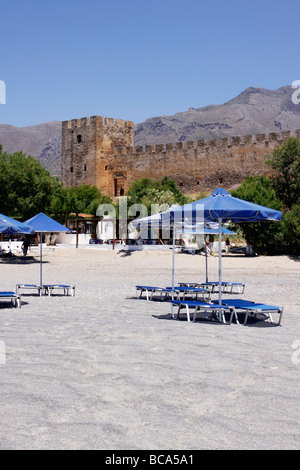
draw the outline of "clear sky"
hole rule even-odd
[[[299,38],[300,0],[213,0],[42,0],[1,0],[0,13],[0,30],[1,44],[0,79],[6,83],[6,104],[0,104],[0,123],[23,126],[95,115],[131,120],[138,123],[152,116],[169,115],[186,110],[190,107],[201,107],[210,104],[221,104],[231,99],[249,86],[275,89],[300,79],[299,54]]]

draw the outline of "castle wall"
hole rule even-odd
[[[103,193],[113,197],[125,194],[132,182],[137,179],[146,177],[157,179],[167,176],[176,181],[181,191],[186,194],[197,194],[220,186],[227,188],[240,183],[250,175],[270,174],[270,170],[266,165],[266,157],[278,146],[294,134],[290,131],[275,132],[268,135],[262,134],[221,138],[208,141],[204,140],[164,144],[133,147],[134,141],[134,126],[132,122],[94,116],[94,117],[63,122],[62,171],[62,181],[65,186],[78,186],[82,184],[96,185]],[[300,130],[296,130],[295,135],[300,141]],[[77,135],[81,136],[80,143]]]

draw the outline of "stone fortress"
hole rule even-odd
[[[62,182],[65,187],[76,187],[84,184],[95,185],[103,193],[113,198],[125,195],[132,182],[137,179],[144,178],[159,179],[166,176],[176,181],[180,190],[187,195],[198,195],[203,192],[212,190],[220,186],[228,189],[241,182],[250,175],[268,175],[270,171],[266,164],[266,158],[278,146],[293,135],[300,140],[300,129],[295,131],[285,131],[266,134],[227,137],[218,139],[192,141],[134,147],[134,122],[93,116],[62,122]]]

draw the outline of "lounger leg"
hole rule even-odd
[[[196,320],[198,311],[199,311],[197,307],[195,307],[195,309],[193,317],[193,324]]]
[[[233,308],[231,318],[231,322],[232,320],[233,314],[235,317],[236,323],[240,325],[238,318],[237,312],[236,312],[235,308]]]
[[[248,320],[249,314],[250,313],[249,310],[247,310],[245,315],[244,326],[245,326]]]
[[[220,309],[219,312],[219,321],[225,324],[226,324],[225,314],[223,309]]]
[[[188,322],[190,322],[190,314],[188,305],[186,305],[186,309],[187,317]]]
[[[219,321],[223,323],[225,323],[224,313],[223,309],[220,309],[219,312]]]
[[[272,323],[273,323],[273,319],[271,314],[269,311],[269,317]]]

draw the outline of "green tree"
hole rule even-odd
[[[291,210],[285,213],[283,217],[282,228],[283,241],[283,245],[287,253],[296,255],[300,255],[300,205],[298,204],[293,206]]]
[[[39,212],[47,212],[50,206],[52,197],[59,185],[57,178],[53,178],[48,171],[44,169],[36,159],[30,156],[27,156],[21,152],[17,152],[10,155],[3,151],[0,145],[0,190],[1,212],[7,215],[24,219],[30,218]]]
[[[263,222],[257,222],[251,223],[247,222],[239,224],[239,226],[248,245],[252,245],[258,254],[274,254],[282,251],[282,245],[283,241],[282,232],[282,222],[272,222],[267,221]],[[272,180],[264,176],[255,177],[251,176],[243,181],[243,182],[238,189],[231,192],[232,196],[277,210],[282,211],[283,209],[283,204],[276,196],[275,189],[274,191]]]
[[[270,165],[274,172],[272,179],[277,197],[282,201],[287,209],[291,209],[294,204],[300,204],[300,141],[294,137],[289,138],[282,146],[275,149],[268,160],[268,164]]]
[[[112,202],[111,198],[102,194],[100,190],[94,186],[87,185],[83,185],[76,188],[64,188],[60,186],[52,197],[51,208],[52,213],[58,218],[66,222],[71,213],[78,217],[78,213],[85,213],[95,215],[97,208],[100,204],[108,203]]]
[[[146,195],[143,197],[141,203],[147,207],[148,208],[150,208],[152,204],[153,205],[170,207],[171,205],[175,203],[175,197],[171,190],[161,190],[153,188],[150,188]]]
[[[176,182],[164,176],[161,180],[152,180],[149,178],[144,178],[134,181],[128,190],[127,195],[131,204],[135,204],[140,203],[150,207],[153,204],[163,204],[165,203],[169,205],[175,203],[182,205],[190,201],[189,199],[181,193],[177,186]]]

